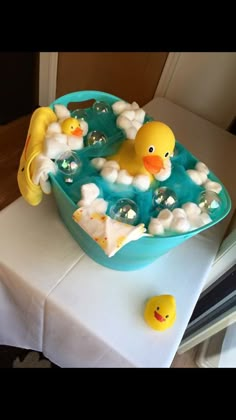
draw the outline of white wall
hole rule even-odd
[[[180,105],[193,112],[205,118],[223,128],[227,128],[236,115],[236,53],[211,53],[178,53],[170,54],[158,86],[155,96],[165,96],[173,102]]]

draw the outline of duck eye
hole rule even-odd
[[[155,309],[159,310],[161,308],[159,306]]]
[[[170,315],[166,315],[165,318],[168,318],[169,316]]]
[[[73,126],[69,127],[72,129],[73,129]]]
[[[155,147],[154,146],[150,146],[148,151],[151,153],[153,153],[155,151]]]
[[[166,152],[165,155],[166,158],[169,154],[169,152]]]

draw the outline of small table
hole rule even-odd
[[[228,217],[222,222],[185,242],[157,260],[151,265],[141,270],[130,272],[121,272],[108,269],[92,261],[72,238],[60,219],[52,196],[45,196],[39,207],[31,207],[21,198],[0,212],[0,343],[41,351],[52,361],[62,367],[169,367],[174,357],[193,310],[198,299],[230,218]],[[234,188],[235,170],[233,164],[236,147],[235,137],[208,122],[162,98],[156,98],[144,108],[149,114],[171,126],[178,140],[212,169],[225,185],[231,195],[234,205],[236,201]],[[143,312],[146,300],[153,295],[168,293],[175,295],[177,306],[177,320],[172,328],[160,333],[152,330],[144,323]],[[221,165],[226,157],[225,150],[231,150],[227,156],[229,167]]]

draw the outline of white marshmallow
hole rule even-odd
[[[154,175],[155,179],[160,180],[158,181],[163,181],[169,178],[171,174],[171,164],[170,159],[167,159],[165,163],[165,168],[160,170],[157,174]]]
[[[77,202],[78,207],[87,207],[91,204],[87,201],[82,199]]]
[[[199,217],[200,217],[204,225],[208,224],[208,223],[212,222],[212,220],[210,216],[209,217],[208,213],[204,212],[202,213],[201,213]]]
[[[202,181],[198,171],[191,169],[187,170],[186,171],[186,172],[188,175],[192,180],[192,181],[198,185],[201,185],[202,183]]]
[[[132,126],[133,127],[128,128],[126,131],[126,135],[128,139],[130,139],[134,140],[136,136],[137,132],[137,129],[136,128]]]
[[[54,133],[52,134],[47,134],[45,138],[45,142],[49,141],[50,142],[52,140],[56,141],[61,144],[67,144],[67,135],[66,135],[62,133]]]
[[[116,182],[119,183],[127,185],[130,185],[131,184],[133,180],[133,176],[132,176],[125,170],[121,170],[118,172],[118,176]]]
[[[211,191],[213,191],[218,194],[221,192],[222,188],[222,187],[219,183],[209,180],[204,183],[204,185],[205,189]]]
[[[118,175],[118,171],[115,169],[111,167],[105,167],[107,168],[103,168],[101,172],[101,176],[108,181],[112,183],[114,183],[116,180]]]
[[[81,119],[77,120],[79,121],[80,126],[83,131],[83,137],[87,135],[88,131],[88,124],[85,120]]]
[[[117,127],[121,128],[125,130],[126,130],[131,127],[132,127],[132,122],[126,117],[121,114],[117,119],[116,122]]]
[[[150,178],[146,175],[136,175],[133,180],[132,184],[140,190],[144,192],[145,191],[149,189],[150,185]]]
[[[91,160],[91,164],[98,170],[101,170],[104,165],[106,161],[106,159],[105,158],[97,157],[99,158],[94,158]]]
[[[112,107],[113,113],[117,115],[121,114],[124,110],[132,108],[130,107],[132,106],[124,101],[118,101],[114,103],[113,103]]]
[[[106,160],[106,161],[103,166],[103,168],[105,168],[109,167],[117,170],[118,172],[120,169],[120,167],[117,161],[111,160]]]
[[[55,104],[54,106],[54,110],[56,115],[59,120],[67,118],[71,117],[70,112],[64,105],[59,104]]]
[[[135,129],[136,127],[137,132],[142,126],[142,123],[138,122],[140,121],[134,120],[132,121],[132,125]]]
[[[196,167],[195,165],[195,169],[201,172],[205,172],[207,175],[209,172],[209,170],[207,166],[202,162],[197,162]]]
[[[87,210],[89,214],[96,212],[97,213],[105,214],[108,206],[108,202],[101,198],[97,198],[99,199],[95,199],[94,201],[90,203],[87,201],[82,199],[77,203],[78,207],[85,207]]]
[[[126,118],[131,121],[134,120],[135,116],[135,111],[133,110],[126,110],[122,112],[121,116]]]
[[[186,213],[185,213],[184,209],[180,208],[175,208],[172,212],[173,216],[176,217],[186,217]]]
[[[204,222],[201,216],[201,215],[200,215],[193,214],[189,215],[188,219],[191,226],[191,228],[195,229],[200,227],[204,226],[205,223]]]
[[[169,228],[173,218],[173,216],[172,212],[168,209],[164,209],[162,210],[161,210],[157,218],[162,224],[165,229],[167,229]]]
[[[60,133],[62,132],[60,124],[57,122],[52,122],[54,123],[50,123],[47,128],[46,132],[46,136],[53,134]]]
[[[183,203],[182,208],[186,213],[188,217],[192,215],[199,215],[201,211],[201,210],[197,204],[192,202],[188,202],[184,204]]]
[[[139,105],[135,102],[132,102],[131,107],[132,110],[136,110],[139,109]]]
[[[207,176],[206,172],[202,171],[197,171],[199,176],[201,179],[202,184],[206,182],[207,178]]]
[[[96,198],[91,204],[89,210],[91,213],[94,212],[105,214],[108,206],[108,202],[101,198]]]
[[[73,136],[68,135],[67,138],[67,143],[70,149],[73,150],[81,150],[84,146],[83,137]]]
[[[94,183],[90,183],[82,185],[81,190],[81,199],[87,202],[88,203],[92,203],[99,195],[100,191],[96,184]]]
[[[148,228],[148,232],[153,235],[163,235],[164,231],[164,228],[162,224],[158,219],[152,218],[149,224]]]
[[[173,217],[173,219],[170,226],[170,229],[174,231],[179,233],[183,233],[189,231],[190,225],[189,221],[184,217]]]
[[[145,117],[145,112],[144,110],[140,108],[141,109],[136,110],[135,113],[135,118],[134,116],[135,120],[136,120],[142,124],[143,124]]]

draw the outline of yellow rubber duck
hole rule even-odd
[[[43,152],[48,158],[53,159],[57,159],[60,155],[68,150],[79,150],[83,148],[84,144],[83,137],[87,134],[88,130],[88,126],[87,122],[83,120],[79,120],[71,117],[68,117],[63,120],[57,122],[50,125],[47,130],[43,147]]]
[[[153,175],[157,174],[162,170],[164,170],[169,162],[174,150],[175,144],[175,137],[171,129],[164,123],[156,121],[152,121],[144,124],[138,131],[134,140],[127,140],[123,142],[118,152],[114,155],[109,157],[108,160],[116,160],[120,166],[120,169],[126,169],[130,175],[134,176],[142,174],[148,175],[151,181],[154,179]]]
[[[67,118],[61,123],[61,127],[62,133],[66,134],[67,135],[71,135],[81,137],[83,134],[83,130],[80,125],[80,123],[77,119],[70,117],[68,118]]]
[[[146,305],[144,314],[144,318],[147,324],[154,330],[163,331],[171,327],[174,323],[176,319],[176,303],[175,298],[171,295],[158,295],[160,296],[155,296],[149,299]]]

